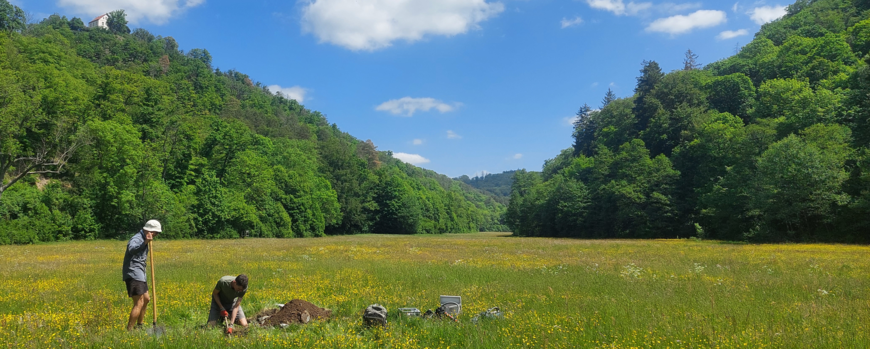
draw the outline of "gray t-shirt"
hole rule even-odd
[[[144,238],[144,232],[141,230],[132,237],[128,243],[124,258],[122,270],[122,280],[126,280],[130,279],[143,282],[146,282],[146,262],[149,250]]]
[[[219,279],[216,285],[215,289],[219,290],[219,298],[223,306],[234,304],[236,298],[245,296],[246,291],[236,292],[230,284],[237,278],[234,276],[224,276]]]

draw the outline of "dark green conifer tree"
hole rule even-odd
[[[578,111],[576,115],[577,118],[574,122],[574,130],[573,134],[574,142],[573,146],[575,155],[583,154],[589,156],[591,152],[591,145],[593,140],[594,140],[595,126],[594,120],[591,118],[592,110],[588,104],[584,104]]]
[[[612,89],[608,88],[608,90],[604,97],[602,101],[602,105],[601,107],[602,109],[608,105],[617,98],[615,94],[613,93]]]
[[[661,106],[659,102],[650,96],[657,83],[665,76],[658,63],[654,61],[645,61],[642,63],[643,67],[640,71],[641,75],[637,79],[637,85],[635,89],[636,98],[633,112],[637,119],[636,127],[637,132],[646,129],[650,121]]]
[[[694,53],[690,49],[685,53],[685,57],[683,62],[684,66],[683,70],[689,71],[690,70],[696,70],[701,68],[701,65],[697,61],[698,55]]]

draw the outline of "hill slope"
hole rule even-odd
[[[140,28],[131,32],[124,26],[110,30],[84,28],[80,20],[53,15],[40,23],[27,26],[10,25],[0,39],[0,175],[4,191],[0,191],[0,244],[71,239],[119,238],[139,229],[146,219],[155,218],[164,222],[165,237],[294,237],[365,233],[451,233],[504,229],[499,221],[506,208],[490,195],[442,175],[397,161],[389,152],[378,151],[371,141],[363,142],[342,131],[319,112],[308,110],[294,100],[276,95],[241,72],[214,69],[207,49],[179,50],[174,38],[155,36]],[[68,160],[65,166],[51,165],[58,160]]]
[[[496,174],[488,173],[484,175],[470,178],[466,175],[453,179],[461,181],[473,187],[487,192],[492,194],[506,204],[509,198],[514,174],[516,171],[511,170]]]
[[[514,232],[523,235],[656,238],[697,236],[719,239],[769,241],[798,240],[870,241],[870,89],[870,2],[863,0],[802,0],[788,7],[787,16],[763,26],[753,41],[734,56],[703,68],[664,73],[655,61],[644,62],[633,97],[612,100],[608,97],[599,112],[585,105],[578,114],[573,146],[545,164],[542,174],[517,172],[506,219]]]

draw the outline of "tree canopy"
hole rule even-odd
[[[758,241],[823,241],[870,242],[870,79],[870,35],[870,11],[866,1],[838,0],[801,0],[788,7],[786,17],[764,25],[754,39],[734,56],[700,67],[697,54],[687,50],[681,69],[665,73],[655,61],[644,61],[632,96],[616,99],[609,90],[598,112],[583,106],[573,132],[574,144],[543,166],[542,172],[516,171],[506,222],[517,235],[546,236],[656,238],[689,237]]]
[[[373,142],[358,140],[329,122],[325,116],[273,92],[239,71],[215,69],[207,49],[190,49],[185,55],[172,37],[156,36],[143,29],[129,30],[123,11],[113,11],[109,17],[109,30],[85,28],[80,19],[53,15],[23,31],[13,30],[0,38],[0,244],[77,239],[120,238],[138,230],[147,219],[161,219],[167,238],[298,237],[366,233],[459,233],[485,230],[504,231],[502,216],[506,208],[495,196],[439,174],[401,162],[386,151],[378,151]],[[21,10],[0,0],[0,16]]]

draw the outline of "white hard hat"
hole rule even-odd
[[[161,225],[159,221],[155,220],[148,220],[143,228],[143,230],[153,232],[162,232]]]

